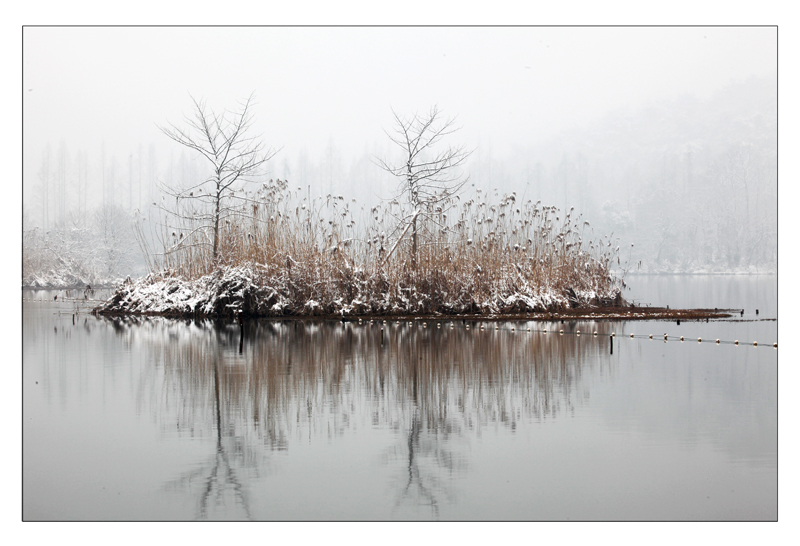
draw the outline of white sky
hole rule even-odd
[[[387,140],[382,129],[391,125],[391,108],[403,114],[438,106],[448,115],[457,115],[463,129],[461,137],[471,146],[490,146],[494,154],[552,136],[565,128],[596,119],[609,110],[686,94],[707,95],[733,79],[776,72],[776,28],[612,28],[470,28],[456,27],[434,28],[266,28],[146,28],[28,27],[23,32],[23,95],[25,174],[35,176],[43,144],[50,142],[55,148],[63,138],[72,154],[79,148],[96,157],[103,141],[108,151],[124,158],[141,144],[172,145],[157,129],[156,123],[179,122],[191,110],[190,93],[218,109],[235,106],[236,101],[256,92],[256,127],[270,146],[279,147],[292,159],[304,147],[312,158],[320,155],[331,137],[346,157]]]

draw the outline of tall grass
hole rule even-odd
[[[622,280],[611,275],[612,264],[619,264],[619,247],[611,237],[594,237],[592,227],[571,209],[567,212],[530,201],[520,202],[515,193],[503,195],[476,190],[471,196],[457,196],[422,211],[417,219],[420,238],[416,267],[412,267],[410,234],[398,241],[413,213],[408,206],[395,199],[370,207],[361,206],[356,199],[333,195],[310,198],[309,191],[278,180],[253,192],[237,195],[220,227],[219,261],[214,264],[207,215],[193,201],[176,203],[179,214],[161,226],[160,239],[164,251],[150,254],[151,269],[192,281],[221,269],[247,266],[257,286],[268,287],[285,299],[284,314],[356,313],[441,313],[532,311],[577,304],[601,305],[611,303],[619,294]]]

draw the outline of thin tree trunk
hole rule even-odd
[[[417,216],[415,215],[412,220],[412,267],[416,270],[417,262]]]
[[[214,225],[214,227],[213,255],[212,255],[214,267],[217,265],[218,244],[219,240],[219,230],[220,208],[220,196],[221,195],[217,194],[216,199]]]

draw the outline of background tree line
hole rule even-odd
[[[532,126],[530,142],[521,142],[511,152],[495,153],[490,141],[479,142],[463,166],[470,181],[460,190],[471,197],[477,189],[514,192],[523,200],[540,201],[564,210],[575,207],[599,234],[613,231],[622,243],[635,245],[622,255],[634,263],[633,272],[774,271],[777,263],[777,97],[774,79],[753,79],[732,83],[706,100],[688,96],[635,110],[615,111],[599,121],[546,140],[539,135],[545,131]],[[189,151],[163,142],[142,144],[127,154],[109,151],[103,144],[97,150],[71,149],[67,139],[42,149],[40,167],[36,173],[24,173],[23,244],[26,252],[30,241],[41,240],[42,233],[72,229],[76,222],[93,223],[88,221],[97,210],[117,207],[146,221],[153,221],[153,203],[160,204],[166,199],[158,184],[186,188],[197,179],[205,165]],[[373,161],[377,157],[392,158],[394,144],[384,136],[365,146],[360,154],[346,157],[333,135],[321,154],[307,150],[283,150],[267,164],[266,175],[288,181],[313,197],[357,195],[361,204],[378,203],[396,191],[399,181]],[[120,250],[130,254],[130,274],[143,266],[136,243]],[[41,230],[39,239],[30,230]],[[127,216],[112,215],[119,222]]]

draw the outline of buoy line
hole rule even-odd
[[[528,327],[518,327],[514,325],[507,328],[500,328],[500,324],[496,323],[493,331],[513,333],[520,332],[565,335],[573,335],[581,338],[582,330],[566,331],[562,328],[549,330],[545,328],[539,329]],[[666,342],[671,340],[683,342],[695,339],[687,336],[677,336],[664,333],[658,336],[651,334],[639,334],[632,333],[623,335],[633,339],[646,339],[651,340],[658,339]],[[756,341],[749,342],[737,340],[706,339],[700,337],[696,338],[698,343],[709,343],[719,345],[732,345],[737,346],[741,344],[751,345],[757,348],[760,344]],[[477,320],[461,321],[465,330],[470,330],[471,325],[481,332],[491,332],[491,328],[486,328],[482,321]],[[616,332],[604,333],[592,329],[591,334],[583,331],[584,335],[589,335],[593,338],[608,336],[612,338],[616,337]],[[457,322],[445,319],[437,322],[437,329],[443,323],[450,329],[455,329]],[[427,329],[427,322],[420,322],[416,325]],[[406,319],[394,321],[398,324],[406,323]],[[413,326],[415,321],[408,321],[408,326]],[[777,342],[770,345],[777,350]],[[761,346],[768,346],[768,344],[761,344]],[[477,323],[481,323],[478,327]]]

